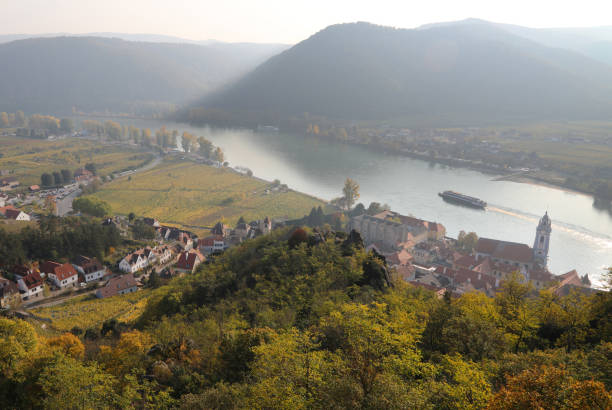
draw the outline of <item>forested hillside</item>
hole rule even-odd
[[[438,298],[434,293],[396,280],[381,256],[365,251],[358,234],[284,229],[234,247],[190,275],[175,280],[155,290],[142,316],[133,324],[108,320],[100,328],[80,329],[62,336],[48,337],[37,335],[32,324],[12,319],[0,319],[0,399],[5,406],[22,408],[61,407],[67,403],[79,403],[86,408],[130,407],[203,409],[280,408],[456,409],[609,408],[612,404],[612,295],[607,291],[589,297],[574,293],[562,298],[547,291],[536,292],[512,278],[493,299],[478,293]]]
[[[279,50],[277,45],[239,44],[216,44],[207,45],[140,42],[126,41],[114,38],[88,37],[55,37],[26,39],[0,44],[0,58],[3,74],[0,78],[0,111],[13,111],[20,109],[29,112],[69,113],[74,107],[80,111],[143,112],[159,110],[173,103],[184,103],[202,96],[252,69]]]
[[[548,47],[510,33],[491,24],[465,22],[422,29],[397,29],[364,23],[344,24],[331,26],[267,61],[235,84],[205,100],[198,105],[212,111],[207,119],[205,111],[199,113],[206,121],[221,117],[218,110],[234,116],[238,122],[253,117],[253,122],[313,114],[335,119],[360,120],[418,119],[438,124],[461,123],[467,124],[524,120],[607,118],[612,111],[612,68],[573,51]],[[197,115],[192,115],[191,120],[198,120]]]

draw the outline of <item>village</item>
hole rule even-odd
[[[153,218],[143,218],[139,220],[155,232],[151,245],[135,249],[125,255],[113,266],[104,265],[98,258],[81,255],[67,262],[46,260],[17,265],[5,270],[4,275],[0,277],[0,307],[5,308],[30,307],[39,306],[45,302],[90,293],[99,298],[105,298],[137,291],[144,286],[153,273],[163,279],[170,279],[181,275],[193,273],[198,266],[231,246],[237,245],[246,240],[270,233],[272,229],[272,219],[266,218],[248,223],[240,221],[233,229],[221,222],[217,223],[206,237],[199,238],[191,232],[163,225]],[[123,237],[128,235],[129,224],[126,217],[116,216],[102,220],[102,225],[116,227]]]
[[[488,238],[478,238],[475,233],[466,234],[462,232],[457,239],[447,237],[445,227],[439,223],[426,221],[387,210],[374,215],[363,214],[351,218],[348,227],[360,233],[368,250],[372,250],[383,256],[398,277],[414,285],[435,291],[441,297],[447,291],[456,296],[469,292],[479,291],[493,297],[504,281],[512,275],[518,275],[519,280],[525,283],[530,282],[535,290],[550,289],[558,295],[566,295],[573,289],[589,293],[593,291],[588,275],[580,276],[575,269],[561,275],[556,275],[550,272],[547,266],[552,222],[547,212],[544,214],[535,230],[534,246]]]
[[[447,292],[456,296],[477,290],[493,297],[504,280],[511,275],[518,275],[521,281],[531,283],[535,290],[549,289],[559,295],[566,295],[573,289],[592,293],[591,283],[587,275],[581,276],[574,270],[556,276],[548,270],[547,265],[552,221],[546,212],[536,228],[533,246],[489,238],[478,238],[474,233],[466,234],[462,232],[457,239],[446,236],[446,228],[440,223],[426,221],[387,210],[373,215],[365,213],[352,216],[344,228],[349,232],[355,230],[360,234],[367,251],[375,252],[385,258],[387,264],[395,278],[433,291],[441,297]],[[233,229],[220,221],[210,230],[209,235],[201,238],[189,231],[164,225],[155,219],[146,217],[132,222],[123,215],[103,219],[102,225],[115,227],[123,237],[128,237],[134,226],[140,224],[155,232],[149,245],[130,250],[113,266],[105,265],[95,258],[81,255],[70,261],[37,261],[15,266],[0,277],[0,303],[1,307],[37,306],[46,301],[88,293],[103,298],[134,292],[146,285],[152,274],[166,281],[177,276],[193,273],[199,266],[230,247],[271,232],[273,228],[286,225],[282,222],[274,223],[268,217],[248,223],[241,218]],[[8,217],[14,213],[11,208],[4,207],[4,214]]]

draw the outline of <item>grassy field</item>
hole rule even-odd
[[[57,171],[65,168],[73,171],[89,162],[94,162],[97,166],[99,175],[105,175],[139,165],[149,158],[151,154],[140,152],[133,147],[114,145],[103,145],[95,141],[71,138],[55,141],[10,137],[0,137],[0,170],[8,170],[20,180],[21,185],[26,186],[40,183],[41,173]]]
[[[241,216],[248,220],[260,219],[266,216],[273,218],[297,218],[309,213],[312,207],[322,205],[323,202],[309,196],[292,191],[283,193],[277,192],[266,194],[264,192],[269,183],[228,170],[193,163],[172,161],[166,162],[155,168],[132,176],[131,180],[124,178],[105,184],[95,196],[109,203],[116,213],[127,214],[134,211],[135,215],[153,217],[165,223],[181,226],[210,226],[222,219],[233,225]]]
[[[119,321],[128,323],[137,319],[144,309],[148,298],[151,294],[151,290],[146,289],[134,293],[101,299],[96,298],[94,295],[84,295],[70,300],[62,304],[50,307],[31,309],[32,313],[38,316],[51,319],[52,320],[51,327],[61,332],[69,331],[76,326],[84,330],[91,327],[100,327],[104,321],[113,318]]]

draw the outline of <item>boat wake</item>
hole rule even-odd
[[[592,231],[583,227],[561,221],[553,221],[553,228],[571,235],[580,240],[590,242],[602,249],[612,249],[612,237],[607,235]],[[536,215],[512,209],[496,206],[487,206],[487,211],[495,212],[532,222],[536,225],[540,218]]]

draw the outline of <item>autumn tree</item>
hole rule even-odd
[[[1,112],[0,115],[0,127],[6,128],[10,126],[8,114],[5,112]]]
[[[120,124],[114,121],[108,120],[104,122],[104,131],[107,136],[113,139],[117,140],[121,138],[123,134],[123,130]]]
[[[213,157],[214,160],[220,162],[218,163],[223,163],[225,159],[224,153],[220,147],[218,147],[214,150]]]
[[[0,317],[0,374],[4,377],[11,377],[20,363],[29,355],[33,354],[38,344],[38,339],[32,326],[27,322],[20,320],[13,320]]]
[[[360,197],[359,188],[360,188],[358,183],[350,178],[347,178],[344,185],[343,190],[343,197],[345,202],[346,210],[351,209],[355,202]]]
[[[48,339],[46,344],[50,347],[59,351],[65,355],[69,356],[75,359],[83,359],[84,355],[85,349],[83,344],[78,337],[71,333],[66,333],[60,336]]]
[[[609,409],[612,405],[612,397],[602,383],[590,380],[578,381],[571,377],[565,369],[548,366],[542,366],[526,370],[516,376],[509,377],[505,386],[494,396],[489,404],[488,409],[493,410],[516,409],[542,409],[546,408],[563,409]]]

